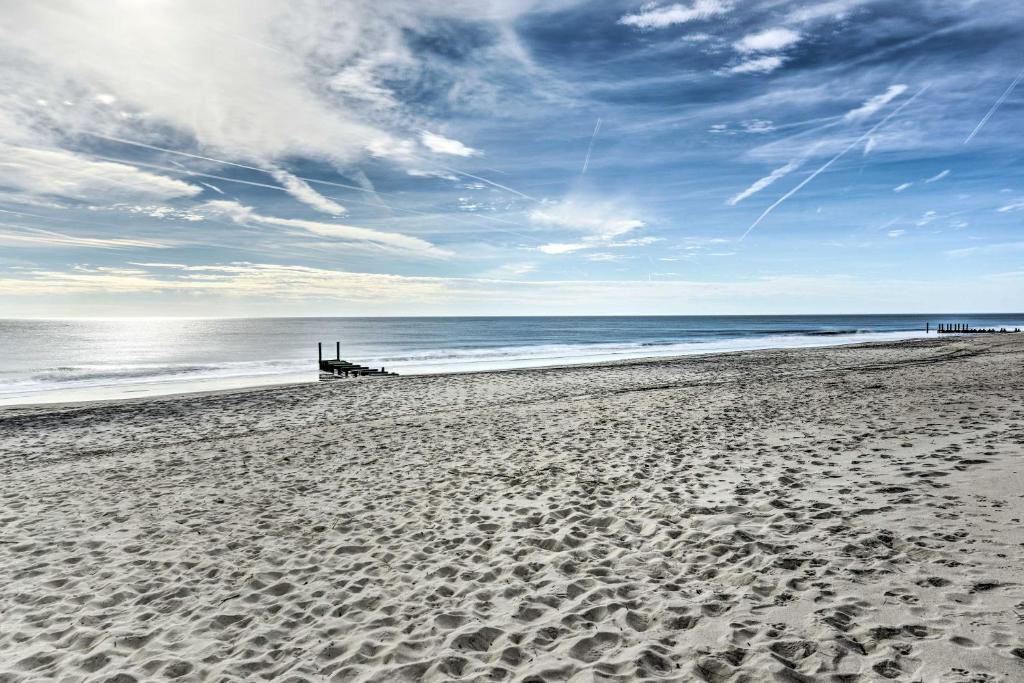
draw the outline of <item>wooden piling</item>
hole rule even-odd
[[[340,341],[336,341],[336,359],[340,361]]]
[[[322,342],[318,342],[318,363],[322,363]]]

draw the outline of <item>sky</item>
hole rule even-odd
[[[539,0],[208,0],[0,1],[0,317],[338,315],[452,315],[1007,312],[1024,310],[1024,3],[1008,0],[682,0],[678,2]]]

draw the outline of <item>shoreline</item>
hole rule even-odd
[[[255,384],[244,383],[244,378],[185,380],[171,380],[163,384],[181,385],[170,391],[157,390],[140,396],[113,395],[97,398],[40,401],[0,398],[0,416],[9,409],[83,406],[95,403],[106,404],[144,401],[189,396],[200,396],[250,392],[283,387],[296,387],[322,384],[318,378],[296,381],[293,374],[289,379]],[[771,346],[751,349],[721,350],[660,356],[640,356],[609,360],[502,368],[424,373],[399,375],[396,379],[430,377],[445,377],[494,373],[525,372],[566,368],[584,368],[648,362],[668,361],[700,357],[778,351],[796,351],[804,349],[839,348],[867,345],[883,345],[917,341],[944,341],[957,335],[945,335],[941,337],[937,335],[927,337],[911,336],[890,340],[811,344],[791,346]],[[67,393],[82,394],[127,391],[133,387],[139,392],[162,383],[153,382],[128,385],[95,387],[63,390],[55,389],[40,393]],[[191,385],[232,382],[235,386],[205,389],[193,389],[181,388]],[[354,381],[375,381],[388,378],[359,378]],[[314,368],[309,375],[318,374]]]

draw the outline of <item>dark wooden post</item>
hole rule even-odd
[[[336,359],[340,361],[340,341],[336,341]]]
[[[318,365],[323,362],[322,361],[322,342],[318,342]]]
[[[926,334],[930,333],[929,332],[929,327],[930,323],[926,322]]]

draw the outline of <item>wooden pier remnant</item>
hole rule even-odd
[[[384,367],[372,368],[348,362],[340,358],[340,340],[336,344],[336,359],[323,360],[322,343],[318,342],[318,364],[321,380],[335,379],[353,377],[364,377],[397,376],[395,372],[387,372]]]
[[[998,328],[977,328],[971,327],[969,323],[940,323],[937,327],[937,333],[944,334],[989,334],[1020,333],[1020,328],[1009,329],[1005,327]]]

